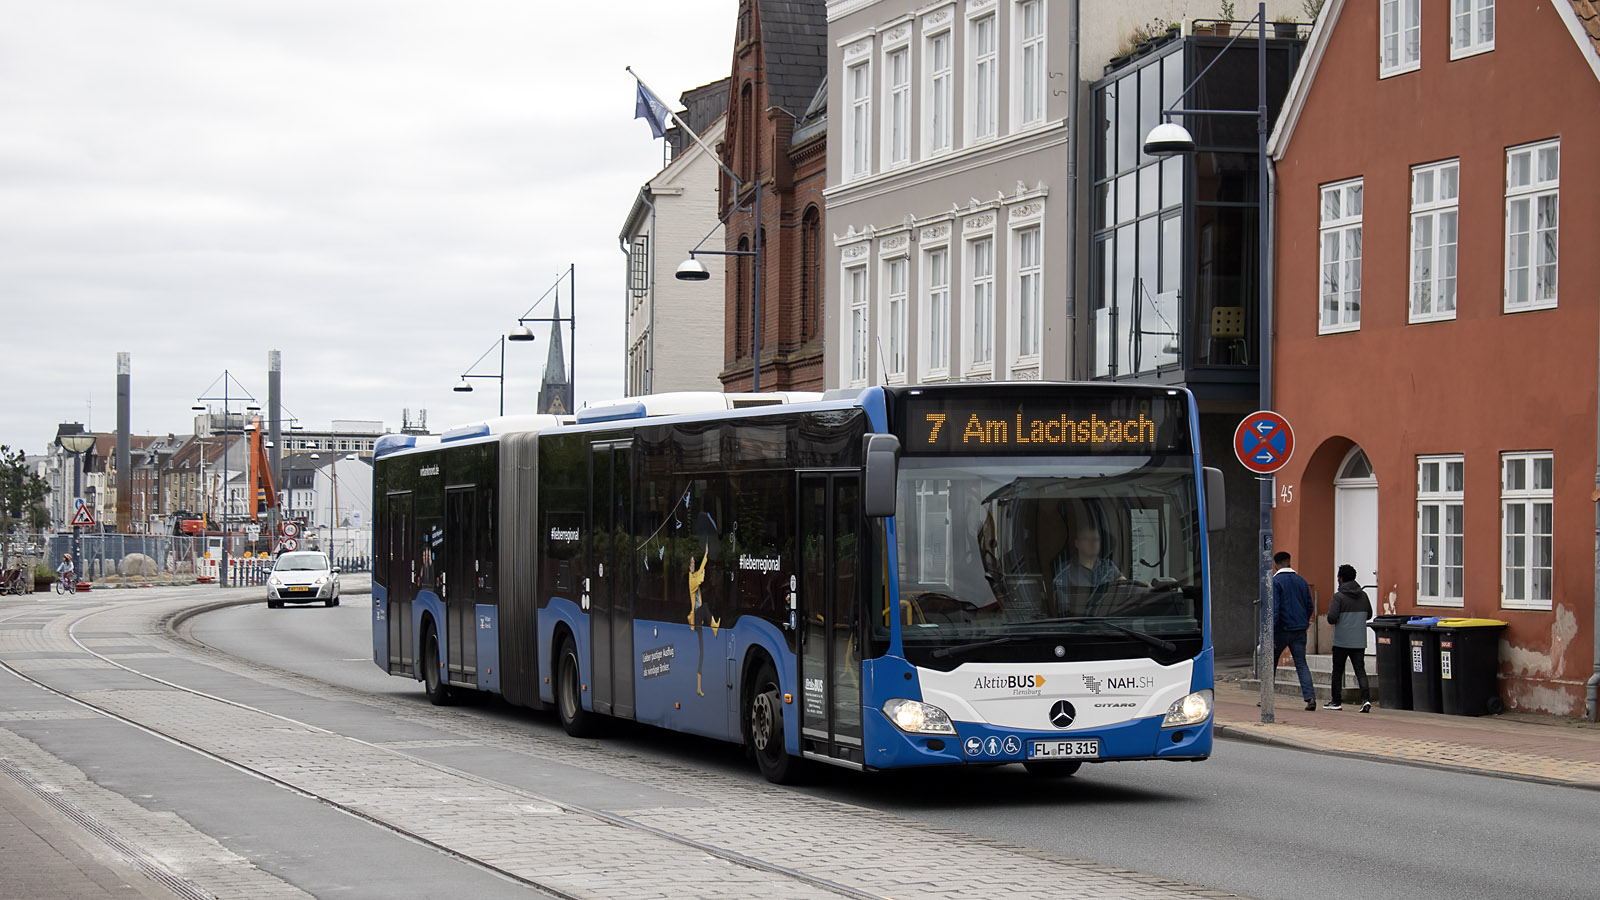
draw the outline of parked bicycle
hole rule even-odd
[[[0,594],[13,595],[20,595],[26,592],[26,581],[24,569],[18,567],[13,567],[0,572]]]

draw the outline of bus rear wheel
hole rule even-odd
[[[1025,769],[1033,776],[1045,778],[1062,778],[1069,777],[1078,772],[1082,765],[1082,760],[1056,760],[1054,761],[1027,761],[1023,763]]]
[[[582,707],[582,684],[578,658],[575,647],[570,637],[563,637],[556,654],[556,698],[558,714],[563,728],[572,737],[591,737],[599,730],[596,715]]]
[[[756,671],[748,697],[746,725],[751,747],[762,775],[770,782],[778,784],[790,784],[799,779],[801,762],[787,753],[783,722],[783,710],[778,679],[771,662],[762,662]]]
[[[436,630],[430,625],[424,634],[423,659],[425,693],[432,704],[438,706],[449,705],[453,699],[450,688],[442,679]]]

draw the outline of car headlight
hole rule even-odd
[[[1213,703],[1213,692],[1210,688],[1191,693],[1173,703],[1169,708],[1163,720],[1162,727],[1188,726],[1198,724],[1204,721],[1211,715]]]
[[[896,698],[886,702],[882,708],[883,712],[896,727],[907,733],[941,734],[954,735],[956,731],[948,714],[938,707],[908,699]]]
[[[314,583],[317,586],[322,586],[328,583],[328,576],[319,576]]]
[[[272,575],[269,579],[269,585],[275,587],[281,587],[283,582],[277,575]]]

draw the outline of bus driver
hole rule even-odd
[[[1099,529],[1091,525],[1078,529],[1070,545],[1070,554],[1066,549],[1056,560],[1054,579],[1055,591],[1059,597],[1067,597],[1070,589],[1089,590],[1092,596],[1098,595],[1106,585],[1126,581],[1126,577],[1110,559],[1101,555],[1102,539]]]

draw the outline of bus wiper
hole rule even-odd
[[[1079,617],[1063,617],[1034,620],[1027,624],[1033,625],[1075,623],[1089,623],[1102,625],[1109,629],[1137,639],[1166,652],[1171,652],[1177,649],[1175,644],[1154,635],[1124,626],[1105,616],[1081,616]]]
[[[1023,640],[1018,636],[1012,635],[999,637],[981,641],[947,647],[942,647],[932,651],[931,656],[935,658],[942,658],[984,647]]]

